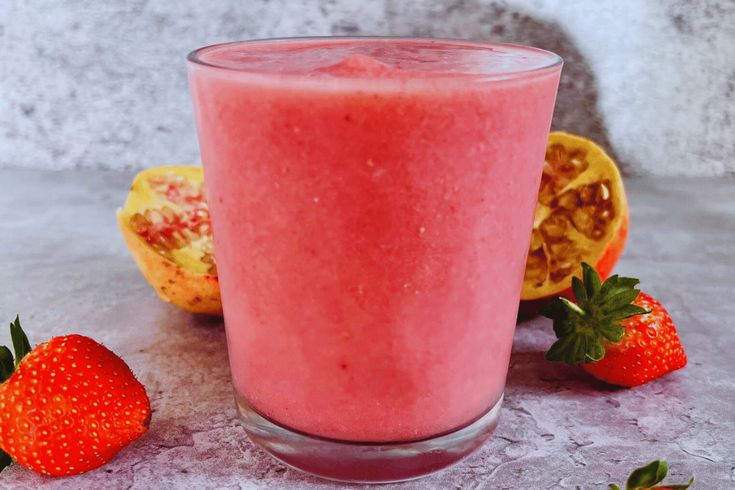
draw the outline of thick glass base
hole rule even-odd
[[[244,427],[251,440],[286,465],[323,478],[347,482],[376,483],[398,482],[418,478],[440,470],[460,460],[482,445],[490,436],[497,425],[502,401],[502,395],[500,400],[482,416],[470,424],[451,432],[425,439],[407,442],[396,442],[378,443],[341,441],[313,436],[293,430],[277,424],[261,415],[242,398],[236,397],[237,406]]]

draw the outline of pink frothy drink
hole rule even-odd
[[[499,405],[503,393],[539,181],[561,66],[557,55],[528,47],[439,40],[326,38],[244,42],[207,47],[190,54],[189,71],[211,211],[233,382],[245,425],[257,419],[261,425],[248,431],[252,438],[289,463],[324,476],[363,481],[396,480],[431,471],[452,461],[410,468],[394,458],[380,467],[396,465],[392,474],[362,465],[342,450],[343,460],[327,461],[329,444],[380,448],[408,442],[430,440],[471,426]],[[291,440],[292,450],[280,453],[268,445],[277,430],[322,445],[306,450]],[[355,468],[341,473],[328,469],[336,466]]]

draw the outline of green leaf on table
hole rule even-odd
[[[663,480],[666,476],[668,472],[668,465],[666,461],[656,460],[645,466],[635,469],[630,475],[626,483],[626,490],[632,490],[647,489],[652,487]]]
[[[668,471],[668,465],[666,461],[662,460],[655,460],[645,466],[635,469],[630,475],[626,483],[625,490],[654,490],[658,489],[663,490],[687,490],[693,483],[695,478],[691,478],[686,484],[664,484],[658,485],[666,478]],[[609,484],[609,490],[622,490],[619,486],[615,484]]]

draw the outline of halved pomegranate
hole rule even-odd
[[[193,313],[221,314],[222,310],[208,207],[203,185],[203,173],[201,167],[165,166],[153,168],[140,172],[134,179],[124,207],[117,212],[118,222],[127,246],[144,276],[162,299]]]
[[[609,276],[622,253],[627,237],[629,216],[627,202],[621,176],[613,160],[597,145],[590,140],[563,132],[553,132],[549,136],[544,167],[535,216],[531,242],[521,296],[521,300],[536,300],[553,296],[569,294],[572,276],[581,276],[581,262],[592,264],[603,279]]]

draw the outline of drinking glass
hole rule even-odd
[[[389,38],[303,38],[237,42],[200,48],[188,56],[188,68],[212,222],[232,377],[238,410],[249,438],[286,464],[323,477],[347,481],[380,482],[410,479],[438,470],[466,456],[485,441],[498,423],[546,144],[562,63],[557,55],[531,47],[453,40]]]

